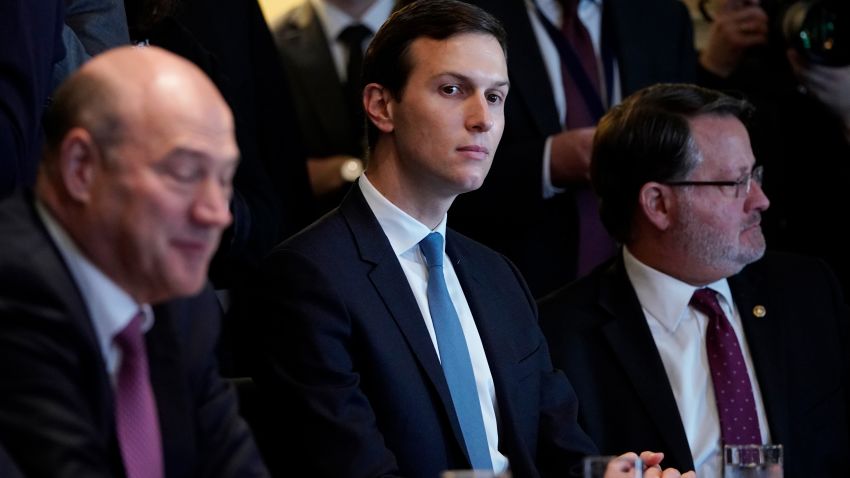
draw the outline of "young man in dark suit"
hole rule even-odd
[[[537,325],[535,304],[519,273],[506,258],[446,228],[448,210],[457,195],[478,188],[487,174],[504,126],[504,103],[509,90],[503,29],[493,17],[474,6],[450,0],[426,0],[409,5],[392,15],[375,36],[365,58],[363,104],[369,120],[371,157],[367,171],[338,209],[276,249],[267,260],[260,303],[258,346],[262,352],[255,378],[261,391],[267,395],[279,434],[295,437],[294,449],[277,448],[277,454],[291,453],[280,472],[307,470],[314,476],[351,477],[404,476],[435,477],[447,469],[511,470],[515,477],[562,476],[578,471],[579,460],[595,448],[575,422],[577,404],[569,384],[550,364],[547,348]],[[656,466],[662,456],[645,452],[645,463]],[[661,476],[654,466],[647,476]]]
[[[34,194],[15,196],[0,206],[0,441],[26,476],[146,477],[267,476],[249,430],[237,414],[235,392],[219,375],[214,351],[218,338],[220,308],[206,281],[207,267],[224,228],[231,222],[229,203],[232,179],[238,160],[231,113],[212,82],[195,66],[161,49],[127,47],[105,52],[91,60],[61,86],[45,119],[47,143]]]
[[[744,123],[749,108],[746,102],[691,85],[662,85],[637,92],[602,118],[594,140],[592,181],[601,201],[601,217],[610,233],[625,245],[611,263],[541,302],[542,327],[556,366],[564,370],[581,399],[580,422],[605,454],[629,449],[637,443],[664,451],[671,466],[697,470],[699,477],[720,478],[723,470],[721,453],[725,444],[781,443],[785,454],[785,477],[843,476],[850,433],[848,382],[848,314],[835,278],[823,263],[797,256],[764,255],[765,243],[759,221],[770,203],[761,188],[762,167],[756,165]]]

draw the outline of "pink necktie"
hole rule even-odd
[[[706,345],[710,371],[713,383],[721,429],[721,437],[723,444],[761,444],[761,433],[751,383],[741,349],[735,333],[719,304],[714,289],[704,288],[695,291],[689,304],[706,315],[709,321],[706,333]]]
[[[164,474],[161,438],[156,404],[149,378],[147,354],[141,327],[144,316],[140,311],[123,330],[113,338],[122,353],[121,364],[118,372],[115,399],[115,415],[119,443],[127,478],[162,478]]]

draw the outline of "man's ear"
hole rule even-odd
[[[638,209],[647,222],[651,224],[659,230],[664,231],[671,227],[673,220],[672,214],[674,198],[671,187],[657,182],[648,182],[640,189],[638,203]]]
[[[63,139],[58,152],[58,163],[59,173],[68,195],[73,199],[80,202],[87,202],[91,196],[91,190],[97,173],[96,169],[101,158],[101,153],[89,132],[82,128],[77,127],[70,130]]]
[[[363,96],[365,113],[370,121],[383,133],[389,133],[394,130],[394,126],[390,107],[391,95],[389,91],[384,87],[376,83],[370,83],[364,89]]]

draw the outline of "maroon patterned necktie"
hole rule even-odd
[[[581,277],[589,272],[596,266],[611,257],[616,250],[615,244],[606,231],[599,217],[597,199],[589,186],[576,189],[575,197],[579,223],[578,240],[577,276]],[[562,32],[578,57],[585,72],[597,94],[601,91],[597,60],[590,35],[578,15],[579,0],[564,0],[563,5],[563,17]],[[566,123],[567,129],[595,126],[599,119],[592,114],[588,101],[572,77],[571,73],[562,60],[562,78],[567,106]]]
[[[600,94],[600,85],[598,65],[596,56],[590,35],[578,15],[578,8],[579,0],[563,0],[563,15],[562,32],[579,59],[584,71],[591,83],[597,95]],[[567,105],[566,125],[568,129],[583,127],[594,126],[600,118],[594,117],[588,104],[589,99],[584,97],[580,89],[572,78],[573,72],[569,71],[566,67],[562,67],[562,76]]]
[[[144,317],[140,311],[123,330],[113,338],[122,353],[121,363],[118,371],[115,395],[115,414],[119,445],[127,478],[162,478],[164,473],[161,437],[156,405],[149,377],[147,352],[141,327]]]
[[[716,292],[708,288],[695,290],[690,305],[707,316],[709,320],[706,332],[706,347],[720,423],[722,444],[740,444],[761,444],[761,433],[750,379],[740,346],[735,333],[718,302]]]

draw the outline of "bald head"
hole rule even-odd
[[[56,92],[54,100],[45,117],[45,125],[48,154],[54,152],[70,129],[77,127],[86,128],[101,147],[110,147],[127,138],[126,126],[151,117],[159,117],[172,110],[190,111],[218,116],[232,128],[232,119],[223,98],[208,77],[192,63],[165,50],[154,47],[140,48],[127,46],[110,50],[93,58],[67,79]]]
[[[155,302],[197,292],[205,282],[207,266],[223,229],[230,223],[229,200],[238,157],[232,113],[214,85],[194,64],[159,48],[124,47],[105,52],[89,61],[60,87],[46,118],[47,148],[37,186],[38,197],[92,263],[140,302]]]

